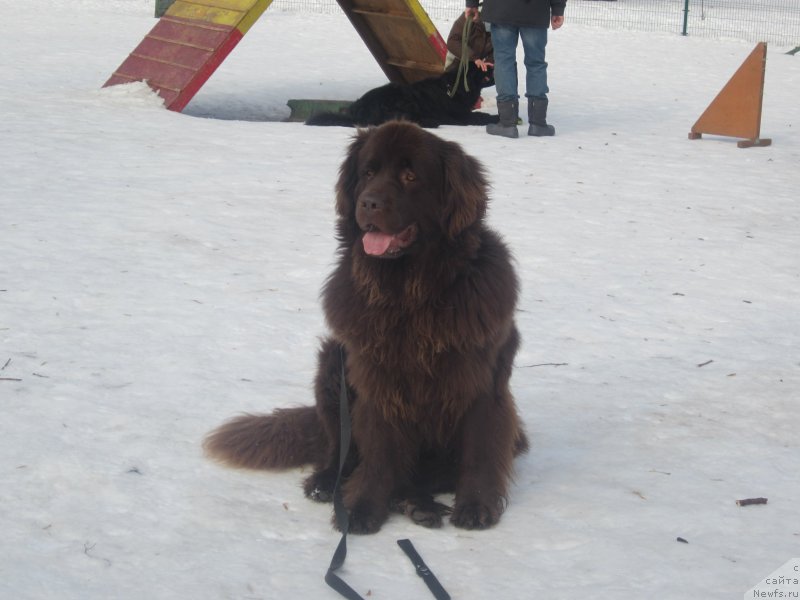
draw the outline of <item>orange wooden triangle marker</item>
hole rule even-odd
[[[747,138],[737,143],[738,147],[767,146],[771,144],[771,139],[760,138],[760,128],[766,60],[767,43],[759,42],[747,58],[692,127],[688,139],[700,139],[703,133],[725,136]]]

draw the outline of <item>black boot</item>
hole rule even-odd
[[[517,100],[511,101],[502,101],[497,103],[499,119],[499,123],[493,123],[486,126],[486,131],[491,135],[497,135],[512,138],[518,138],[517,124],[519,111],[519,104]]]
[[[528,116],[530,125],[528,131],[528,136],[555,136],[555,131],[554,127],[546,123],[546,118],[548,103],[547,97],[528,97]]]

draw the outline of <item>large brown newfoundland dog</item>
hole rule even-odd
[[[442,140],[411,123],[395,121],[356,134],[341,168],[336,190],[338,263],[322,290],[324,311],[332,334],[321,346],[315,389],[317,406],[279,409],[270,415],[242,415],[212,432],[204,443],[210,456],[238,467],[281,469],[312,463],[314,470],[303,485],[308,498],[330,502],[338,472],[340,427],[339,406],[342,360],[351,410],[352,444],[344,472],[343,496],[354,534],[378,531],[392,510],[404,512],[419,524],[437,528],[447,513],[455,526],[481,530],[497,523],[505,507],[514,456],[527,450],[528,444],[508,385],[519,340],[514,318],[518,284],[506,245],[483,223],[487,204],[487,185],[481,165],[456,144]],[[433,500],[435,493],[455,492],[453,510]]]

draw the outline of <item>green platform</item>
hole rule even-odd
[[[352,101],[338,100],[310,99],[290,99],[287,103],[291,110],[291,113],[287,121],[294,122],[304,122],[313,115],[326,112],[344,112],[349,105],[352,104]]]

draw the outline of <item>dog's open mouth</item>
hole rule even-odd
[[[418,228],[416,224],[411,224],[399,233],[393,234],[385,233],[371,227],[364,232],[362,239],[363,247],[366,254],[377,257],[392,257],[399,256],[407,248],[413,244],[417,237]]]

